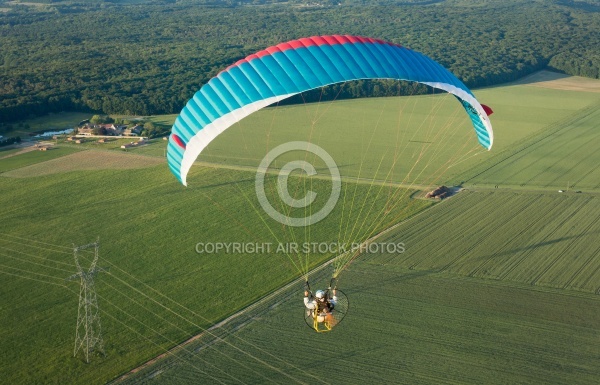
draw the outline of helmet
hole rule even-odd
[[[318,290],[315,295],[317,297],[315,298],[322,299],[324,297],[325,293],[323,290]]]

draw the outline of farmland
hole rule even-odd
[[[449,94],[396,98],[380,98],[316,103],[299,106],[281,106],[266,109],[250,116],[221,135],[204,151],[199,160],[211,163],[256,167],[265,154],[265,150],[286,142],[290,137],[315,143],[327,150],[339,165],[341,174],[348,177],[371,178],[429,184],[442,183],[457,184],[461,182],[499,184],[482,176],[472,180],[477,173],[498,163],[531,141],[539,141],[550,133],[550,129],[558,130],[564,134],[562,142],[578,137],[579,141],[592,140],[600,134],[594,129],[600,97],[600,93],[543,89],[529,85],[511,85],[475,91],[479,100],[491,106],[495,112],[492,117],[496,138],[493,151],[488,152],[478,146],[461,106]],[[568,159],[569,167],[576,164],[584,155],[593,157],[572,170],[572,174],[589,171],[596,164],[600,164],[597,152],[580,151],[575,159]],[[555,175],[541,185],[566,187],[567,182],[556,172],[565,171],[563,165],[554,165],[551,172]],[[163,156],[165,143],[157,143],[147,148],[136,150],[151,155]],[[545,161],[544,169],[534,168],[530,173],[540,172],[559,160],[554,156]],[[167,125],[175,115],[151,118]],[[587,179],[581,181],[582,187],[592,187],[594,176],[590,174]],[[554,146],[561,146],[561,139],[555,139]],[[562,150],[576,149],[573,143]],[[422,151],[422,161],[414,161]],[[540,175],[537,179],[544,180],[549,175]],[[503,179],[503,184],[515,184]]]
[[[154,166],[163,163],[162,159],[137,155],[133,155],[111,151],[100,151],[96,150],[78,151],[69,154],[71,147],[60,147],[64,155],[65,151],[68,155],[63,156],[19,168],[5,173],[4,177],[22,178],[86,170],[127,169],[135,169]],[[51,151],[59,151],[57,149]]]
[[[97,383],[112,380],[297,278],[301,272],[335,256],[331,253],[292,256],[281,253],[212,254],[195,252],[197,242],[250,242],[357,241],[410,217],[377,241],[405,243],[406,253],[377,253],[360,256],[339,279],[351,301],[351,313],[334,332],[317,336],[304,325],[300,282],[216,331],[226,342],[207,335],[133,376],[124,382],[191,383],[237,382],[420,383],[594,383],[598,376],[600,323],[599,198],[593,168],[599,160],[593,144],[597,137],[594,127],[600,93],[546,89],[525,84],[477,90],[477,97],[496,111],[492,118],[497,137],[494,150],[463,159],[457,153],[464,143],[480,152],[457,102],[443,95],[343,101],[266,109],[221,135],[190,171],[188,189],[177,185],[164,163],[164,140],[126,152],[117,152],[117,143],[102,145],[92,143],[79,147],[59,143],[59,150],[21,154],[0,160],[0,197],[0,242],[1,304],[0,378],[9,383]],[[293,229],[274,222],[261,211],[254,190],[255,172],[250,172],[269,149],[289,140],[309,140],[325,148],[335,159],[343,176],[362,179],[355,183],[345,179],[340,202],[326,219],[307,229]],[[110,268],[99,275],[96,282],[107,357],[94,357],[89,366],[71,355],[79,284],[63,280],[74,272],[71,244],[90,243],[100,236],[100,266]],[[408,181],[427,184],[465,181],[466,190],[439,204],[411,197],[415,190],[369,183],[372,178],[402,182],[408,165],[393,163],[396,154],[409,159],[424,149],[431,155],[454,158],[454,166],[441,172],[421,165]],[[289,183],[300,197],[310,189],[318,192],[314,207],[319,207],[331,186],[327,180],[300,178],[293,174]],[[589,171],[586,177],[571,184],[585,191],[559,194],[554,186]],[[415,115],[404,136],[396,136],[400,110]],[[276,197],[276,178],[267,177],[267,196]],[[324,362],[334,370],[325,380],[315,368]],[[311,278],[315,286],[327,282],[327,270]],[[436,127],[446,134],[446,142],[434,134]],[[166,124],[171,117],[152,117]],[[39,158],[55,152],[56,159]],[[289,213],[302,217],[302,208]],[[427,118],[432,110],[440,119]]]
[[[600,119],[600,102],[582,110],[575,116],[571,116],[549,128],[544,136],[537,136],[516,145],[513,149],[507,150],[476,168],[469,171],[471,175],[465,178],[469,184],[484,185],[498,185],[506,187],[552,188],[598,190],[600,186],[600,153],[596,150],[600,144],[600,134],[597,123]]]
[[[393,265],[407,269],[445,271],[466,276],[585,291],[592,293],[600,293],[600,245],[597,241],[600,230],[600,203],[598,195],[567,194],[527,192],[465,191],[450,202],[438,206],[419,217],[419,221],[408,223],[400,228],[385,241],[392,242],[402,240],[409,246],[403,257],[383,254],[377,257],[378,261],[389,259]],[[440,222],[440,218],[451,218],[451,220]],[[446,246],[450,243],[454,244],[451,249]]]
[[[476,383],[496,384],[517,383],[561,384],[567,383],[594,384],[600,373],[597,362],[600,357],[598,345],[600,310],[598,296],[590,294],[566,292],[501,281],[486,281],[443,273],[402,269],[387,259],[382,261],[375,257],[368,262],[358,260],[344,276],[351,312],[333,332],[317,335],[306,326],[302,318],[301,293],[295,288],[266,303],[260,308],[192,344],[168,359],[120,382],[126,384],[152,383],[163,384],[205,383],[263,383],[269,379],[276,383],[319,383],[342,384],[385,383],[411,384]],[[321,369],[324,364],[328,369],[325,374]]]
[[[300,230],[293,233],[279,225],[264,226],[254,192],[254,173],[210,168],[196,168],[191,176],[190,188],[183,189],[175,183],[164,165],[132,170],[69,171],[68,165],[62,173],[24,178],[1,177],[0,192],[4,204],[0,211],[0,260],[3,282],[0,295],[3,300],[0,317],[3,321],[3,336],[0,342],[1,360],[0,376],[8,382],[70,382],[76,378],[82,383],[106,381],[138,363],[155,355],[278,287],[298,274],[292,264],[315,264],[330,258],[331,254],[313,255],[308,261],[304,256],[256,253],[234,255],[197,254],[194,249],[197,242],[298,242],[337,239],[341,222],[370,224],[386,203],[388,195],[382,194],[374,211],[360,213],[358,202],[352,214],[347,207],[342,221],[342,204],[325,220],[312,227],[312,235]],[[105,331],[107,358],[92,366],[71,358],[78,285],[63,280],[75,272],[70,243],[91,243],[97,236],[101,239],[101,264],[111,269],[99,278],[97,289],[102,308],[102,323]],[[408,216],[431,204],[424,201],[412,201],[407,211],[409,191],[390,215]],[[371,229],[365,225],[345,233],[347,239],[362,239]],[[355,193],[346,197],[361,202],[369,193],[369,185],[358,185]],[[316,180],[310,188],[318,193],[329,186]],[[230,293],[222,294],[224,282],[233,285]],[[173,301],[165,300],[149,289],[167,294]],[[180,305],[186,308],[183,319],[176,315],[181,311]],[[176,314],[164,307],[178,309]],[[242,292],[233,287],[245,287]]]
[[[343,274],[341,286],[352,299],[351,313],[333,333],[317,336],[307,328],[300,313],[301,294],[294,288],[233,321],[213,335],[206,335],[177,353],[126,379],[123,383],[134,384],[154,378],[156,383],[186,383],[190,381],[260,382],[264,375],[278,383],[305,380],[313,374],[325,383],[360,384],[366,378],[377,383],[513,383],[522,381],[542,384],[565,383],[593,384],[600,374],[598,367],[600,334],[600,244],[596,241],[600,228],[598,196],[533,192],[484,191],[465,191],[406,222],[378,241],[390,243],[401,241],[406,245],[406,253],[380,253],[363,255]],[[323,356],[333,369],[330,377],[320,377],[314,367],[322,364]],[[328,279],[324,273],[312,278],[322,283]],[[277,362],[274,369],[258,361]],[[219,370],[207,370],[218,363]]]
[[[0,159],[2,159],[8,157],[13,156],[17,153],[22,152],[22,149],[20,148],[1,148],[0,151]]]
[[[516,84],[523,84],[534,87],[539,87],[551,89],[594,92],[600,92],[600,82],[596,82],[592,81],[588,78],[567,75],[549,71],[540,71],[524,77],[513,83]]]
[[[77,149],[63,147],[46,151],[33,151],[17,155],[19,156],[12,156],[1,160],[0,165],[0,173],[19,168],[55,159],[77,152]]]
[[[499,188],[479,188],[490,164],[511,158],[512,154],[552,158],[555,165],[546,165],[548,171],[568,176],[595,169],[597,162],[593,145],[570,153],[581,169],[572,168],[569,156],[561,155],[569,167],[561,168],[561,158],[551,154],[567,146],[576,147],[579,136],[592,143],[597,134],[595,94],[580,93],[580,103],[556,114],[542,105],[565,91],[536,89],[531,86],[512,86],[504,88],[480,91],[501,107],[507,107],[518,116],[513,123],[507,113],[494,120],[500,149],[478,167],[465,168],[463,172],[477,174],[480,179],[468,180],[469,189],[405,222],[376,241],[389,243],[404,242],[407,252],[400,254],[380,253],[360,256],[343,275],[341,285],[351,299],[351,312],[346,321],[331,334],[315,335],[304,324],[298,307],[302,300],[297,288],[292,288],[222,327],[135,374],[125,378],[123,383],[154,383],[225,382],[263,383],[266,378],[275,382],[376,383],[571,383],[594,384],[600,375],[596,363],[600,357],[599,340],[600,245],[597,241],[600,230],[600,209],[597,192],[585,193],[547,191],[552,183],[511,184],[509,180],[531,162],[531,158],[505,166],[506,180]],[[537,109],[520,109],[520,92],[533,101],[539,96]],[[322,377],[319,364],[333,369]],[[312,278],[322,283],[328,279],[324,273]],[[570,98],[561,107],[568,107],[576,98]],[[535,170],[529,177],[536,181]]]

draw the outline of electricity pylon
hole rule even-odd
[[[88,364],[90,353],[96,351],[104,354],[104,350],[97,299],[94,284],[94,278],[98,273],[107,270],[96,266],[99,255],[99,239],[95,243],[79,246],[74,246],[74,258],[78,273],[71,276],[66,280],[80,280],[80,288],[78,312],[75,341],[74,354],[75,357],[80,349],[84,349],[85,359]],[[82,268],[79,261],[79,252],[89,248],[94,248],[94,256],[91,264],[87,272]]]

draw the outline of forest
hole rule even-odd
[[[283,41],[307,36],[331,34],[351,34],[375,37],[397,43],[426,54],[444,65],[471,87],[481,87],[507,82],[544,68],[575,75],[598,78],[600,66],[600,33],[600,8],[597,1],[473,0],[286,1],[150,0],[92,0],[75,2],[47,0],[37,4],[0,1],[0,122],[7,123],[52,112],[75,110],[112,114],[150,115],[178,112],[199,87],[228,65],[252,53]],[[336,88],[326,93],[342,98],[389,95],[399,92],[383,82],[357,82]]]

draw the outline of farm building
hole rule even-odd
[[[143,126],[139,125],[137,125],[131,128],[124,129],[122,133],[123,136],[135,136],[140,135],[143,129]]]
[[[118,136],[123,135],[123,131],[126,129],[126,125],[104,124],[93,124],[87,123],[78,129],[79,135],[89,136],[93,136],[99,134],[113,136]]]
[[[90,136],[94,135],[93,132],[94,128],[88,127],[78,128],[78,133],[79,135]]]

